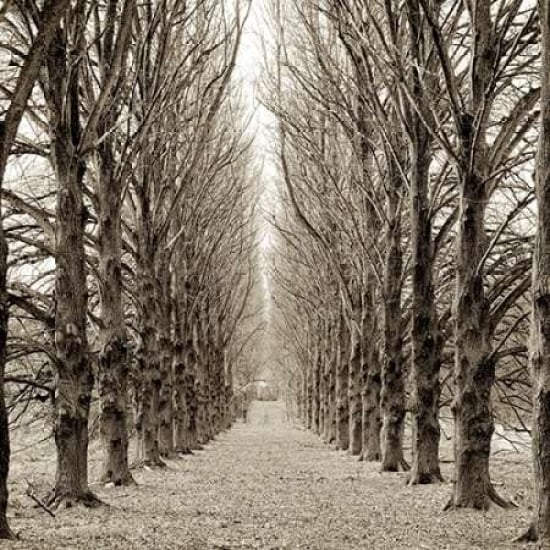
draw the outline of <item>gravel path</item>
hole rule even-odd
[[[450,485],[411,487],[406,486],[406,474],[380,474],[377,465],[361,463],[344,453],[334,451],[313,435],[285,423],[282,404],[257,402],[252,407],[249,424],[238,424],[195,455],[169,462],[165,471],[137,471],[138,487],[108,489],[98,486],[92,488],[110,505],[95,510],[77,509],[60,511],[55,519],[32,507],[31,501],[21,493],[22,479],[31,475],[52,477],[52,448],[30,454],[26,460],[16,454],[13,478],[12,526],[24,539],[1,547],[18,549],[120,549],[124,550],[219,549],[389,549],[487,549],[520,548],[509,541],[528,523],[529,467],[527,457],[513,454],[496,457],[493,475],[502,494],[514,497],[520,506],[513,511],[491,510],[486,513],[464,511],[443,513],[442,509],[450,492]],[[99,460],[98,448],[92,447],[92,478]]]

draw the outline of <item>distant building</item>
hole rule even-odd
[[[277,387],[273,385],[267,380],[259,379],[261,380],[256,380],[246,385],[243,389],[248,395],[250,400],[269,401],[276,401],[278,397]]]

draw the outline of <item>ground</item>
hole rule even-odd
[[[137,487],[109,488],[93,484],[92,489],[109,505],[96,509],[72,509],[60,511],[52,519],[24,494],[27,479],[40,487],[53,477],[54,466],[51,441],[25,449],[15,451],[12,472],[12,505],[10,512],[12,528],[22,537],[20,541],[2,544],[2,548],[24,550],[94,549],[148,550],[293,549],[329,550],[363,549],[375,550],[448,549],[456,550],[524,548],[511,542],[527,525],[530,517],[531,483],[528,453],[498,452],[493,461],[493,477],[502,495],[514,498],[519,507],[512,510],[491,509],[487,513],[470,511],[442,512],[450,493],[450,485],[410,487],[406,485],[406,474],[380,474],[378,465],[358,462],[356,458],[325,445],[314,435],[286,422],[283,404],[274,402],[254,402],[248,423],[239,423],[194,455],[170,461],[164,471],[136,471]],[[100,456],[98,443],[94,442],[91,451],[91,478],[97,477]],[[445,477],[450,480],[452,471],[449,450],[443,452]]]

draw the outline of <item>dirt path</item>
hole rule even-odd
[[[520,508],[513,511],[492,510],[487,513],[464,512],[442,513],[442,508],[449,494],[450,486],[409,488],[405,483],[405,474],[379,474],[377,465],[360,463],[354,458],[325,446],[313,435],[285,424],[283,406],[278,403],[254,403],[248,424],[239,424],[193,456],[171,461],[165,471],[140,471],[136,476],[140,486],[129,488],[93,488],[110,506],[95,510],[69,510],[60,512],[54,520],[31,506],[27,498],[15,491],[12,525],[25,539],[4,547],[22,549],[119,549],[123,550],[218,549],[375,549],[486,549],[519,548],[509,542],[527,522],[529,514],[521,493],[528,497],[525,480],[529,468],[516,455],[497,460],[495,477],[502,492],[520,501]],[[45,469],[45,462],[36,459],[23,468]],[[14,477],[23,477],[22,466],[15,462]],[[99,458],[94,457],[92,472]]]

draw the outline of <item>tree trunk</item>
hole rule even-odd
[[[323,319],[321,318],[319,328],[319,405],[319,429],[318,433],[321,438],[325,437],[327,423],[328,407],[328,383],[326,375],[328,347],[329,345],[327,334],[327,329],[328,323]]]
[[[173,411],[172,349],[171,330],[170,285],[171,278],[167,259],[163,257],[157,261],[156,270],[156,287],[157,297],[156,302],[158,311],[159,335],[159,366],[160,378],[159,401],[159,449],[161,456],[166,457],[174,456]]]
[[[381,416],[380,405],[381,383],[381,368],[377,340],[378,328],[376,316],[375,284],[373,274],[368,271],[362,307],[362,328],[361,359],[366,377],[362,395],[363,408],[362,417],[362,453],[361,458],[366,461],[381,461]]]
[[[174,272],[172,279],[172,300],[174,305],[173,312],[175,341],[174,346],[174,356],[172,370],[174,393],[174,440],[175,452],[179,454],[191,454],[189,435],[189,416],[187,396],[187,382],[186,378],[187,368],[186,360],[187,356],[185,345],[186,341],[185,327],[187,326],[185,317],[186,307],[186,295],[181,293],[184,287],[181,283],[182,276],[181,276],[181,267]]]
[[[112,330],[109,334],[104,336],[99,356],[99,386],[101,431],[103,443],[104,458],[101,478],[103,483],[112,483],[116,486],[125,485],[133,483],[133,478],[129,469],[128,455],[127,404],[128,357],[126,340],[126,336],[116,335]]]
[[[538,537],[540,548],[550,548],[550,8],[547,1],[539,0],[538,6],[541,24],[541,54],[542,58],[541,75],[542,79],[541,98],[541,129],[536,170],[536,188],[538,203],[538,224],[533,267],[533,290],[532,347],[531,353],[534,381],[533,452],[535,479],[535,493],[536,511],[530,539]]]
[[[135,416],[136,430],[138,437],[138,452],[137,461],[139,465],[145,465],[150,467],[165,466],[160,456],[159,437],[159,397],[161,381],[160,376],[160,362],[158,344],[154,278],[155,274],[154,261],[155,255],[152,241],[152,231],[149,208],[149,200],[145,188],[139,198],[137,221],[138,233],[138,258],[137,263],[138,309],[138,343],[136,351],[135,393],[137,412]]]
[[[83,5],[79,2],[72,17],[66,19],[66,26],[72,29],[73,44],[67,44],[65,34],[59,27],[48,56],[48,80],[49,88],[47,98],[50,116],[52,159],[58,185],[57,194],[55,240],[55,315],[56,383],[54,436],[57,450],[57,468],[55,485],[52,502],[77,501],[89,503],[95,501],[88,489],[88,421],[93,383],[93,376],[89,359],[86,326],[88,296],[84,236],[87,215],[83,201],[83,183],[85,166],[78,150],[81,139],[81,129],[79,121],[79,65],[69,67],[69,47],[77,51],[82,48],[83,29],[81,20]]]
[[[189,338],[186,345],[187,350],[186,359],[186,372],[185,376],[186,384],[186,397],[188,421],[188,436],[189,446],[191,450],[195,450],[200,449],[200,445],[198,441],[198,429],[197,424],[198,408],[196,375],[197,363],[192,342]]]
[[[435,299],[432,270],[433,262],[430,211],[428,192],[428,172],[430,157],[426,131],[419,126],[423,123],[417,120],[418,142],[412,145],[411,186],[411,235],[412,257],[412,326],[411,335],[412,357],[413,457],[410,484],[424,484],[442,480],[439,463],[439,444],[440,438],[439,415],[439,398],[440,388],[439,375],[441,363],[441,344],[436,320]]]
[[[362,453],[361,458],[365,461],[381,461],[381,432],[382,424],[380,406],[381,382],[381,374],[380,361],[376,350],[368,364],[367,385],[367,389],[363,396],[362,437]]]
[[[324,427],[322,434],[322,440],[329,444],[332,440],[332,401],[331,386],[332,382],[331,363],[331,356],[326,354],[323,375],[325,392],[323,405],[324,413],[323,412],[324,420],[323,419]],[[330,341],[328,345],[330,348]]]
[[[226,394],[225,429],[229,429],[233,425],[235,418],[232,412],[233,409],[234,393],[233,369],[232,364],[228,359],[227,350],[224,354],[225,376]]]
[[[486,200],[484,180],[477,174],[465,177],[462,183],[459,246],[457,261],[456,355],[455,374],[456,391],[453,407],[455,422],[455,445],[456,477],[451,506],[486,509],[492,499],[501,504],[490,482],[489,471],[490,449],[494,426],[491,404],[491,390],[495,376],[495,363],[488,360],[490,349],[488,330],[488,305],[484,295],[482,271],[479,267],[485,246],[484,216]]]
[[[55,439],[57,450],[57,467],[55,493],[55,500],[89,500],[87,460],[88,442],[88,420],[93,382],[93,377],[88,358],[86,327],[87,303],[87,289],[84,244],[84,212],[82,190],[83,167],[74,157],[67,159],[65,153],[73,148],[64,139],[54,140],[53,147],[58,185],[58,196],[56,214],[56,263],[55,294],[56,300],[55,333],[57,376],[55,404]]]
[[[9,526],[6,515],[8,503],[8,492],[7,483],[9,471],[10,457],[10,444],[8,420],[8,415],[5,402],[4,385],[4,372],[6,360],[6,349],[8,326],[8,300],[6,288],[7,259],[8,249],[3,228],[0,220],[0,539],[10,539],[14,536]],[[0,171],[0,183],[2,179],[2,174]]]
[[[362,400],[362,448],[361,459],[367,461],[379,461],[381,457],[381,369],[378,339],[379,327],[377,321],[376,284],[372,259],[368,258],[364,266],[364,276],[361,309],[361,358],[363,377]],[[363,198],[363,208],[365,219],[365,234],[366,246],[370,248],[379,242],[381,230],[381,220],[372,202],[377,200],[377,189],[372,187],[371,174],[374,167],[374,156],[371,143],[373,130],[365,93],[359,93],[357,99],[358,153],[361,163],[362,183],[365,189],[369,189],[370,196]],[[356,60],[356,77],[360,87],[368,87],[370,79],[363,61]]]
[[[43,18],[40,22],[38,32],[20,70],[8,108],[4,111],[5,119],[0,121],[0,190],[2,189],[9,156],[28,102],[51,42],[56,34],[59,23],[69,4],[69,0],[50,0],[42,10]],[[14,537],[9,527],[6,515],[8,500],[7,480],[8,480],[10,457],[10,444],[7,413],[5,401],[4,378],[9,311],[6,285],[8,248],[1,215],[0,218],[0,539],[9,539]]]
[[[206,443],[214,438],[215,432],[214,424],[215,420],[215,410],[216,388],[215,378],[216,376],[216,368],[214,352],[212,344],[212,327],[211,320],[209,316],[210,312],[210,305],[208,299],[203,316],[203,336],[205,373],[205,392],[204,396],[205,428]]]
[[[322,354],[319,375],[320,380],[319,399],[319,435],[321,439],[325,439],[328,422],[328,383],[326,373],[326,364],[327,360],[326,355],[326,346],[327,344],[325,340],[324,331],[323,330]]]
[[[328,367],[328,389],[329,387],[328,398],[329,416],[328,431],[326,441],[328,443],[332,443],[336,441],[337,433],[337,395],[336,386],[338,354],[339,345],[338,344],[338,333],[332,335],[330,353]]]
[[[212,387],[211,396],[212,408],[211,433],[213,438],[221,432],[222,428],[222,423],[221,425],[224,394],[223,356],[220,353],[220,345],[216,338],[215,343],[211,350],[212,372]]]
[[[323,440],[327,443],[334,441],[335,432],[334,428],[335,424],[334,419],[334,406],[335,388],[334,384],[335,358],[334,349],[336,345],[333,335],[334,331],[330,321],[326,321],[325,346],[324,383],[325,389],[324,412],[324,423]]]
[[[100,304],[100,316],[102,323],[100,331],[99,372],[100,419],[104,458],[101,478],[104,483],[113,483],[117,486],[133,483],[128,462],[127,401],[128,362],[127,339],[122,301],[122,274],[121,261],[122,249],[121,216],[121,203],[122,183],[120,179],[114,176],[113,142],[107,137],[98,150],[99,177],[97,193],[98,209],[98,252],[99,262],[98,269]],[[106,131],[111,126],[110,121],[101,126]]]
[[[405,403],[402,347],[403,343],[402,324],[401,293],[402,261],[400,196],[402,179],[392,158],[388,163],[387,217],[386,240],[386,253],[384,271],[384,358],[382,369],[381,405],[383,420],[382,471],[397,471],[401,468],[406,469],[403,453],[403,438],[405,411]]]
[[[313,368],[313,378],[312,382],[313,386],[312,407],[312,429],[316,434],[320,434],[320,395],[321,373],[321,335],[317,333],[315,334],[316,340]],[[316,323],[316,327],[318,331],[318,326]]]
[[[313,415],[313,387],[314,383],[313,366],[313,355],[310,348],[307,354],[306,377],[306,390],[307,394],[306,401],[306,428],[311,430],[313,425],[312,421]],[[311,333],[310,338],[311,340]]]
[[[207,420],[208,364],[204,348],[204,340],[201,333],[201,343],[199,340],[199,328],[195,323],[193,334],[193,340],[196,379],[195,380],[195,387],[197,408],[196,415],[196,424],[197,440],[199,445],[203,445],[208,442],[207,425]],[[201,332],[205,323],[199,320],[201,327]],[[201,317],[205,314],[201,312]]]
[[[361,348],[360,331],[354,326],[351,331],[350,355],[349,364],[349,429],[349,450],[351,455],[360,455],[362,451],[363,438],[362,437],[363,406],[362,399],[362,392],[366,379],[366,375],[363,362],[361,356]]]
[[[306,373],[302,370],[300,373],[300,385],[298,389],[298,416],[301,422],[305,426],[306,424],[306,398],[307,394],[306,379]]]
[[[349,405],[348,401],[349,353],[348,347],[349,332],[346,327],[343,317],[343,313],[341,313],[339,324],[339,330],[337,334],[336,378],[336,448],[340,450],[347,450],[349,447]]]
[[[490,3],[476,0],[470,4],[473,35],[471,62],[471,99],[470,112],[461,113],[458,130],[460,149],[460,164],[459,169],[460,191],[459,230],[457,242],[456,305],[455,328],[456,345],[454,378],[456,387],[453,408],[455,423],[455,484],[449,507],[465,507],[485,510],[492,501],[503,506],[507,503],[499,497],[491,484],[489,472],[490,449],[494,426],[491,404],[491,391],[495,376],[495,364],[489,357],[491,350],[489,319],[489,305],[485,297],[483,259],[487,244],[484,221],[487,198],[486,150],[485,138],[490,106],[487,101],[487,92],[492,82],[495,53]]]
[[[170,350],[171,344],[170,340],[163,337],[160,341],[160,346],[161,350],[160,357],[160,378],[159,401],[159,447],[161,456],[166,457],[173,456],[175,450],[173,436],[173,419],[174,409],[172,395],[173,390],[172,361]]]
[[[189,425],[188,405],[186,395],[186,371],[184,347],[182,341],[178,340],[175,345],[175,353],[173,370],[174,386],[174,434],[175,452],[181,454],[188,454],[191,452],[188,435]]]
[[[439,444],[440,440],[439,409],[441,353],[441,341],[438,330],[433,277],[433,264],[434,258],[429,193],[431,153],[432,144],[428,130],[418,114],[413,107],[408,114],[410,121],[410,206],[412,265],[412,308],[411,349],[413,428],[411,476],[409,480],[410,484],[427,484],[442,480],[439,462]],[[429,77],[423,79],[420,73],[420,67],[425,67],[424,52],[424,26],[418,0],[408,0],[408,17],[410,28],[410,46],[413,59],[412,70],[412,93],[418,105],[423,105],[432,98],[425,98],[425,87]]]

